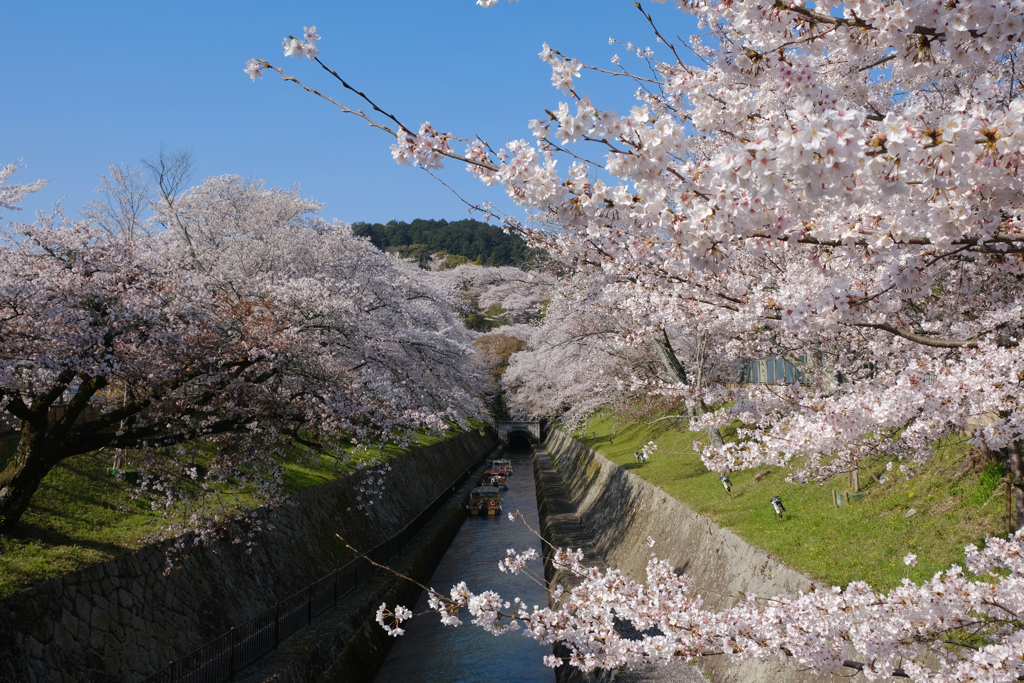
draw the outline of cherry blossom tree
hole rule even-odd
[[[643,417],[681,401],[686,414],[659,417],[696,420],[706,412],[707,388],[734,382],[738,364],[719,352],[735,335],[728,315],[666,300],[662,292],[640,288],[593,271],[562,278],[550,291],[544,319],[522,338],[530,342],[528,350],[514,357],[513,370],[504,380],[516,418],[557,419],[574,428],[598,409],[614,406]],[[708,426],[709,444],[718,447],[724,443],[716,427]],[[636,401],[637,394],[669,396],[671,401]]]
[[[510,266],[494,267],[484,267],[471,264],[464,264],[451,269],[437,272],[440,278],[466,293],[468,299],[475,301],[479,309],[485,311],[495,308],[508,325],[536,323],[542,317],[544,304],[551,296],[557,281],[552,274],[541,271],[525,271]]]
[[[822,481],[887,451],[911,465],[928,460],[934,440],[969,429],[976,445],[1004,453],[1023,504],[1024,411],[1021,404],[1024,247],[1020,161],[1024,145],[1024,113],[1018,69],[1024,10],[1018,1],[962,2],[888,0],[798,2],[693,0],[675,6],[700,18],[703,34],[677,43],[645,9],[658,50],[620,43],[640,68],[627,67],[617,55],[609,68],[589,66],[546,45],[540,54],[566,99],[529,124],[535,140],[514,139],[501,147],[430,126],[408,127],[320,61],[310,36],[285,53],[312,58],[359,101],[330,101],[394,137],[394,160],[435,170],[456,159],[487,186],[496,186],[555,230],[507,223],[575,269],[599,271],[610,281],[593,299],[619,294],[621,306],[668,320],[705,316],[728,334],[713,337],[713,354],[739,359],[769,352],[797,360],[812,385],[734,389],[710,375],[693,400],[727,407],[698,416],[693,427],[713,428],[737,417],[752,427],[740,443],[708,447],[702,457],[715,470],[795,463],[793,479]],[[726,613],[706,613],[687,594],[685,582],[654,561],[645,586],[579,567],[586,580],[557,610],[524,616],[528,635],[569,645],[575,665],[587,669],[720,653],[739,658],[781,656],[823,672],[853,665],[870,677],[894,674],[921,680],[1016,680],[1020,675],[1020,557],[1022,536],[967,550],[972,579],[957,567],[919,587],[909,583],[884,596],[861,584],[797,597],[747,601]],[[585,95],[585,76],[602,73],[630,78],[638,89],[623,114]],[[499,622],[500,597],[471,593],[463,586],[450,597],[487,627]],[[613,616],[659,633],[630,641],[616,633]],[[267,69],[323,98],[282,69],[257,58],[246,69],[254,79]],[[861,663],[842,660],[842,642],[853,643],[866,659]],[[917,643],[933,648],[936,664],[923,664]],[[977,632],[980,646],[957,639],[964,630]]]
[[[109,164],[110,176],[101,176],[101,183],[96,192],[102,196],[93,200],[80,212],[88,221],[114,235],[121,235],[131,240],[136,233],[147,228],[147,215],[153,206],[154,200],[152,187],[145,177],[141,169],[125,165]]]
[[[0,532],[18,521],[44,475],[59,461],[99,448],[142,449],[180,475],[190,468],[177,445],[199,438],[221,445],[209,476],[237,475],[274,489],[273,445],[290,440],[313,446],[342,438],[360,443],[384,441],[418,429],[441,430],[480,416],[480,374],[473,369],[471,340],[453,311],[454,302],[430,274],[381,252],[341,223],[329,223],[316,215],[320,207],[292,190],[266,189],[262,182],[226,176],[208,180],[155,209],[166,229],[114,231],[54,214],[33,224],[10,224],[0,236],[0,407],[21,426],[17,451],[0,475]]]
[[[487,405],[489,413],[496,419],[508,419],[509,413],[502,378],[512,357],[526,347],[526,341],[532,337],[554,290],[556,280],[552,274],[541,271],[525,271],[511,267],[483,267],[471,264],[464,264],[451,269],[435,271],[434,276],[451,289],[453,295],[462,300],[463,306],[459,311],[468,326],[482,334],[472,343],[479,352],[478,359],[491,380],[487,382]]]
[[[455,152],[457,137],[424,124],[416,134],[388,113],[372,123],[396,135],[395,160],[438,169],[446,158],[461,159],[471,172],[559,226],[558,232],[523,231],[578,266],[598,267],[647,289],[671,289],[676,299],[730,311],[750,328],[770,328],[783,345],[825,344],[832,353],[893,370],[883,385],[910,382],[895,414],[882,405],[897,395],[857,383],[826,398],[836,409],[799,403],[780,418],[806,436],[789,440],[782,457],[810,456],[803,475],[813,479],[836,471],[822,462],[839,441],[854,449],[848,461],[874,445],[854,446],[865,434],[900,430],[899,445],[908,459],[927,459],[934,439],[986,413],[1004,414],[977,437],[991,448],[1005,448],[1020,437],[1012,382],[997,382],[979,403],[975,388],[948,377],[952,366],[981,361],[981,376],[1017,364],[1017,274],[1020,268],[1016,158],[1021,126],[1016,74],[1019,7],[1002,3],[937,8],[927,3],[857,3],[783,7],[751,1],[723,4],[698,2],[682,8],[700,15],[709,33],[686,46],[708,66],[689,65],[651,20],[656,37],[667,45],[670,61],[656,61],[653,50],[625,45],[651,66],[654,76],[633,75],[615,60],[618,70],[641,85],[637,103],[626,116],[597,106],[576,90],[584,65],[546,46],[540,57],[552,66],[554,84],[572,99],[530,125],[538,141],[515,140],[496,152],[483,141],[468,141],[465,152]],[[778,460],[779,449],[759,432],[739,451],[706,453],[710,465],[749,466]],[[837,421],[844,394],[865,394],[873,407]],[[933,414],[915,387],[926,374],[940,378],[928,393],[948,408]],[[779,411],[756,400],[718,418]],[[604,149],[605,163],[583,162],[574,146]],[[572,161],[563,177],[555,166],[560,157]],[[836,439],[817,439],[820,430],[837,431]],[[339,104],[345,111],[368,118],[362,111]],[[256,59],[258,70],[275,67]]]
[[[528,340],[528,348],[514,355],[503,378],[510,412],[515,419],[557,419],[570,428],[577,426],[599,408],[614,404],[625,392],[618,379],[630,374],[630,350],[614,342],[617,329],[606,325],[607,319],[592,315],[581,316],[568,309],[563,299],[555,299],[549,306],[543,324],[536,328]]]
[[[0,209],[13,210],[21,210],[17,205],[24,196],[39,190],[45,185],[45,181],[39,180],[26,184],[13,184],[5,182],[19,169],[15,164],[7,164],[0,167]]]
[[[684,381],[686,374],[668,339],[664,326],[652,327],[650,316],[639,319],[629,315],[609,293],[605,279],[591,272],[561,279],[550,295],[543,320],[526,338],[528,348],[514,356],[503,380],[513,416],[523,419],[557,419],[566,427],[575,428],[596,411],[611,406],[621,406],[636,393],[638,386],[650,387],[667,385],[666,376],[674,383],[679,381],[672,371],[681,372]],[[682,359],[693,368],[689,354]],[[667,348],[667,354],[657,352],[659,348]],[[673,366],[663,365],[669,357]],[[654,339],[664,345],[651,344]]]

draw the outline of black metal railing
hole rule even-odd
[[[366,556],[378,564],[386,565],[405,548],[415,536],[467,480],[487,456],[483,456],[402,529],[372,549],[298,592],[280,601],[268,610],[176,661],[170,663],[168,667],[147,679],[145,683],[221,683],[232,680],[235,674],[247,667],[343,598],[376,573],[377,567],[362,559]]]

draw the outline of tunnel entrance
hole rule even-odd
[[[517,431],[509,434],[507,438],[508,446],[510,450],[529,450],[532,445],[531,440],[527,434]]]
[[[514,421],[497,421],[498,437],[512,449],[527,449],[541,442],[540,422]],[[514,444],[513,439],[519,439]],[[526,439],[526,443],[521,442]]]

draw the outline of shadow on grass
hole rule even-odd
[[[55,517],[65,517],[72,513],[66,508],[70,506],[89,506],[93,510],[115,512],[120,512],[117,507],[108,500],[104,499],[102,492],[71,492],[60,486],[40,486],[39,490],[43,493],[38,502],[34,501],[29,512],[41,515],[51,515]]]
[[[25,542],[33,542],[55,546],[74,546],[93,550],[113,556],[123,554],[134,549],[131,545],[120,545],[115,543],[103,542],[80,537],[73,537],[58,531],[52,528],[31,522],[20,521],[4,535],[14,541]]]

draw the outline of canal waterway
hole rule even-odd
[[[496,637],[471,624],[469,616],[463,612],[464,625],[455,628],[443,626],[436,615],[421,616],[405,623],[405,635],[398,637],[376,679],[377,683],[414,681],[445,683],[483,683],[554,682],[553,670],[543,665],[543,656],[551,654],[551,648],[517,633]],[[463,580],[472,591],[494,590],[508,600],[518,596],[529,606],[546,605],[546,590],[528,577],[501,573],[497,567],[509,547],[520,551],[530,547],[540,550],[540,540],[519,520],[509,521],[507,513],[519,510],[533,529],[539,530],[536,494],[530,451],[512,451],[505,456],[512,460],[514,474],[509,479],[510,489],[502,494],[503,512],[496,517],[468,516],[445,556],[427,584],[446,596],[452,586]],[[413,611],[417,613],[427,610],[426,596],[422,594]],[[543,576],[543,569],[539,560],[531,563],[533,573]]]

